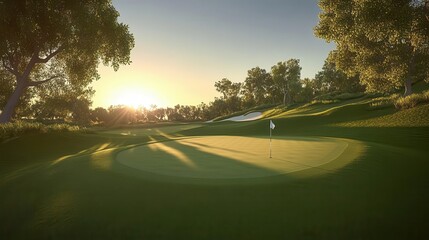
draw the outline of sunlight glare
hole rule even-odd
[[[157,100],[153,95],[143,91],[139,89],[125,89],[123,90],[118,92],[113,102],[113,105],[123,105],[135,108],[143,107],[148,108],[152,105],[157,105],[158,101]]]

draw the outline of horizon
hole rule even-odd
[[[197,105],[202,102],[209,103],[221,94],[215,91],[214,83],[226,77],[233,82],[243,82],[247,75],[247,70],[258,66],[268,71],[278,62],[294,58],[299,59],[302,69],[301,78],[312,78],[322,67],[325,59],[334,46],[314,36],[313,29],[317,23],[320,10],[315,0],[302,2],[297,0],[281,1],[273,0],[263,3],[252,0],[204,2],[189,0],[178,2],[170,1],[120,1],[114,0],[113,5],[120,14],[119,21],[128,25],[135,38],[135,46],[131,53],[132,64],[121,66],[116,73],[109,67],[99,65],[100,80],[90,84],[95,91],[92,108],[100,107],[107,108],[113,105],[143,106],[148,107],[153,104],[159,107],[171,107],[177,105]]]

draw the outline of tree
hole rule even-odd
[[[350,75],[360,74],[360,79],[366,86],[368,90],[380,91],[384,92],[404,86],[404,96],[412,93],[412,82],[417,80],[424,79],[428,80],[429,72],[429,1],[415,0],[353,0],[349,1],[327,0],[320,0],[319,5],[322,10],[319,23],[315,29],[315,34],[329,42],[334,41],[337,48],[328,56],[336,65],[340,69]]]
[[[223,96],[220,100],[225,102],[225,106],[226,108],[224,113],[229,114],[240,110],[241,106],[241,100],[240,95],[239,97],[241,87],[241,83],[234,83],[227,79],[228,78],[223,78],[222,80],[215,83],[216,90],[224,95]]]
[[[301,90],[297,97],[297,101],[300,102],[308,102],[312,100],[314,96],[314,80],[312,80],[308,78],[305,78],[300,81],[302,86]]]
[[[332,92],[337,92],[341,93],[348,92],[355,92],[364,91],[364,87],[360,84],[359,79],[359,75],[349,77],[342,71],[337,68],[335,63],[326,60],[322,68],[322,70],[317,73],[314,80],[314,88],[316,94],[322,94]]]
[[[301,68],[299,64],[299,59],[290,59],[286,62],[279,62],[271,68],[271,72],[273,81],[277,88],[283,95],[283,104],[285,105],[290,102],[294,100],[295,95],[299,93],[301,86],[300,80],[301,72]]]
[[[108,108],[109,116],[109,124],[112,125],[118,125],[131,124],[136,122],[137,118],[136,114],[136,110],[134,108],[122,105],[119,105],[115,106],[111,106]]]
[[[109,119],[109,115],[108,111],[105,108],[99,107],[96,108],[90,111],[90,115],[91,119],[93,122],[98,124],[103,123],[103,124],[107,123]]]
[[[0,56],[1,62],[0,71],[6,71],[14,77],[14,89],[5,106],[0,116],[0,123],[9,122],[20,99],[28,89],[58,79],[64,78],[75,86],[86,86],[98,77],[97,68],[100,62],[106,65],[111,65],[116,71],[120,64],[130,64],[130,52],[134,45],[134,39],[128,30],[128,26],[117,22],[119,14],[109,0],[93,1],[89,0],[75,1],[59,0],[53,1],[27,0],[5,0],[0,3]]]
[[[247,105],[258,105],[266,103],[270,94],[268,89],[272,86],[272,80],[270,74],[265,71],[267,70],[256,67],[248,71],[248,75],[245,80],[242,88],[242,92],[244,100]]]
[[[223,79],[217,82],[215,82],[215,86],[217,91],[223,94],[223,98],[226,99],[233,97],[237,97],[239,95],[241,87],[241,83],[234,83],[232,82],[228,79],[227,78],[223,78]]]
[[[35,117],[40,120],[44,120],[48,119],[52,120],[57,119],[57,120],[70,121],[77,123],[84,124],[89,123],[90,119],[90,112],[89,108],[92,103],[90,100],[95,92],[89,87],[77,86],[72,84],[65,79],[61,78],[54,81],[47,82],[42,86],[33,87],[33,103],[31,107]]]

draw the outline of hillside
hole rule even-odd
[[[116,239],[121,238],[172,239],[242,239],[310,239],[421,239],[427,232],[429,165],[427,144],[429,140],[429,104],[421,104],[414,108],[399,111],[391,107],[372,109],[368,98],[359,98],[324,104],[320,103],[297,106],[286,109],[270,108],[263,110],[264,118],[254,121],[151,125],[145,128],[113,129],[108,131],[31,133],[0,143],[1,160],[0,183],[0,211],[2,216],[0,234],[9,238],[37,238],[46,239],[83,238]],[[323,150],[323,139],[342,142],[346,145],[359,142],[359,151],[351,151],[330,162],[295,173],[272,175],[277,172],[265,164],[269,158],[255,159],[258,150],[268,151],[269,119],[275,121],[276,127],[272,132],[275,141],[286,140],[277,151],[285,149],[294,154],[293,159],[314,155]],[[246,169],[245,173],[260,173],[262,177],[248,177],[242,173],[240,179],[216,179],[220,174],[207,167],[215,163]],[[136,170],[116,159],[118,155],[153,160],[154,171],[167,171],[171,176]],[[249,151],[255,154],[251,160],[260,165],[247,164],[245,159],[237,160],[236,156],[247,156]],[[219,173],[237,176],[233,167]],[[203,170],[213,179],[201,177]],[[306,153],[298,151],[305,144]],[[179,164],[181,162],[190,164],[189,168]],[[187,177],[188,171],[193,171],[191,177]]]

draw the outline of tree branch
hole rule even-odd
[[[7,56],[9,61],[10,66],[17,71],[18,67],[17,60],[15,57],[15,53],[17,51],[14,51],[14,53],[9,54],[8,52]]]
[[[59,75],[55,75],[51,77],[44,80],[38,81],[30,81],[28,85],[29,86],[38,86],[42,84],[52,80],[59,77]]]
[[[9,66],[8,67],[4,59],[2,59],[2,64],[5,69],[17,77],[19,76],[19,72]]]
[[[426,18],[429,22],[429,1],[427,0],[425,2],[426,14]]]
[[[52,58],[55,56],[64,49],[61,45],[59,48],[52,52],[47,56],[44,58],[42,58],[38,57],[36,61],[36,63],[46,63]]]

